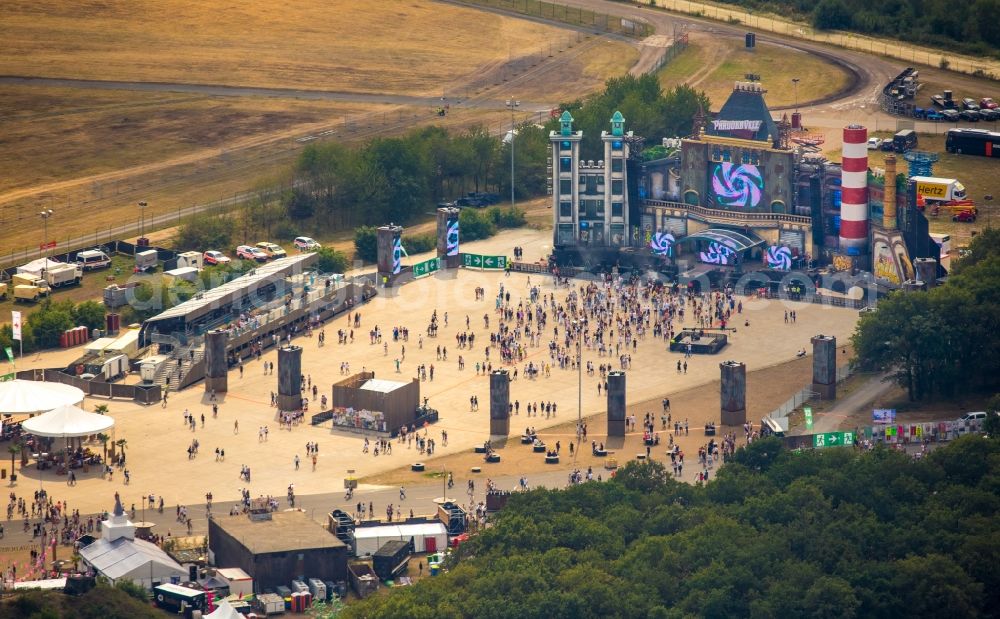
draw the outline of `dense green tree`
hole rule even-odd
[[[503,510],[448,559],[448,573],[347,607],[344,617],[580,618],[685,617],[797,617],[998,616],[1000,588],[994,566],[1000,558],[1000,523],[993,516],[1000,507],[1000,442],[969,435],[918,461],[884,448],[862,454],[850,448],[792,453],[775,441],[762,441],[756,450],[739,450],[713,482],[701,487],[676,483],[655,463],[629,463],[607,483],[591,482],[556,491],[540,490],[514,494]],[[731,480],[741,482],[738,499]],[[973,460],[976,465],[961,471],[962,464]]]
[[[346,255],[342,252],[330,247],[320,247],[315,252],[318,257],[316,268],[322,273],[343,273],[348,270],[350,263]]]
[[[856,353],[856,364],[865,370],[888,370],[900,385],[906,388],[911,399],[915,400],[951,394],[971,388],[995,391],[1000,382],[1000,317],[995,308],[1000,306],[1000,233],[989,230],[973,239],[969,255],[957,262],[946,284],[926,292],[894,293],[879,303],[878,311],[863,315],[852,338]]]
[[[363,261],[373,263],[377,261],[377,232],[375,228],[371,226],[361,226],[356,229],[354,236],[355,257]]]
[[[189,220],[181,226],[175,239],[175,244],[178,250],[204,251],[212,249],[226,251],[233,247],[232,236],[234,226],[230,218],[226,216],[198,215]]]
[[[71,315],[75,323],[79,326],[86,326],[90,329],[104,329],[105,325],[105,308],[103,304],[96,301],[84,301],[73,307],[71,311]]]

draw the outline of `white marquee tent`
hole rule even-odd
[[[40,277],[42,272],[64,264],[56,260],[48,258],[39,258],[22,266],[17,268],[17,274],[28,274]]]
[[[54,382],[34,381],[17,379],[0,383],[0,413],[7,414],[33,414],[52,410],[67,405],[77,405],[82,403],[84,399],[84,392],[78,388],[72,386]]]
[[[21,427],[24,431],[35,436],[61,438],[83,437],[101,433],[113,427],[114,421],[113,417],[87,412],[73,405],[66,405],[52,410],[46,413],[24,421]]]

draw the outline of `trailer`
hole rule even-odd
[[[129,361],[127,356],[119,354],[108,358],[101,359],[99,358],[84,364],[84,378],[98,379],[110,382],[125,375],[128,371],[129,367]]]
[[[148,383],[154,382],[157,373],[161,366],[169,360],[168,355],[153,355],[142,360],[139,365],[140,373],[140,377],[143,382]]]
[[[194,283],[197,280],[199,271],[194,267],[182,267],[169,270],[164,272],[164,278],[167,279],[169,284],[173,284],[178,280],[182,280]]]
[[[264,593],[256,596],[255,601],[259,611],[266,615],[285,614],[285,605],[282,597],[273,593]]]
[[[168,583],[154,587],[153,595],[156,606],[170,613],[181,614],[190,619],[194,616],[194,612],[207,613],[208,607],[206,592]]]
[[[203,263],[204,257],[202,253],[193,251],[179,253],[177,256],[177,268],[193,268],[199,270],[203,269]]]
[[[373,568],[376,575],[383,580],[391,580],[407,571],[410,554],[413,552],[413,545],[410,541],[394,540],[389,540],[373,555]]]
[[[348,573],[351,585],[357,595],[362,599],[375,592],[378,588],[379,582],[378,578],[370,566],[364,563],[348,564]]]
[[[53,288],[74,285],[79,285],[83,277],[83,268],[77,264],[62,264],[50,268],[43,272],[44,280]]]
[[[109,354],[123,354],[131,358],[136,357],[138,352],[139,335],[140,331],[137,329],[132,329],[122,333],[115,341],[105,347],[105,351]]]

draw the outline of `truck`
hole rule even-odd
[[[156,249],[151,249],[135,253],[135,272],[142,273],[156,269],[158,262],[158,253]]]
[[[964,185],[957,180],[952,178],[929,177],[923,176],[914,176],[910,179],[916,182],[916,189],[917,195],[922,197],[929,202],[945,202],[962,200],[966,200],[966,191]]]
[[[14,288],[14,296],[15,300],[35,302],[42,296],[47,296],[52,292],[48,282],[43,278],[27,273],[19,273],[13,275],[11,283]]]
[[[83,272],[82,267],[78,264],[62,264],[57,266],[53,266],[43,272],[44,278],[51,288],[55,288],[73,285],[79,285],[83,277]]]

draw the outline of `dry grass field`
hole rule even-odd
[[[0,23],[0,74],[109,80],[171,82],[416,94],[440,93],[443,86],[462,81],[492,64],[548,48],[548,40],[564,32],[546,25],[426,0],[381,0],[376,4],[351,0],[299,0],[292,5],[278,2],[225,2],[217,0],[108,0],[103,2],[68,0],[9,0],[3,3],[3,18]]]
[[[848,75],[840,68],[818,57],[803,52],[769,44],[761,44],[753,51],[745,50],[741,40],[709,39],[709,34],[691,33],[689,48],[659,72],[660,82],[666,88],[685,83],[699,90],[704,90],[711,100],[713,109],[719,109],[732,90],[735,81],[745,81],[745,73],[760,74],[762,85],[768,90],[767,101],[771,108],[795,105],[795,93],[791,80],[796,77],[800,79],[798,86],[798,101],[801,103],[833,94],[847,83]]]
[[[391,107],[369,104],[254,97],[214,97],[190,94],[18,86],[8,86],[0,90],[0,115],[3,119],[3,130],[0,134],[0,193],[64,180],[108,173],[157,162],[166,162],[200,153],[217,154],[220,148],[234,148],[254,135],[309,131],[313,126],[330,124],[347,114],[380,113]]]

